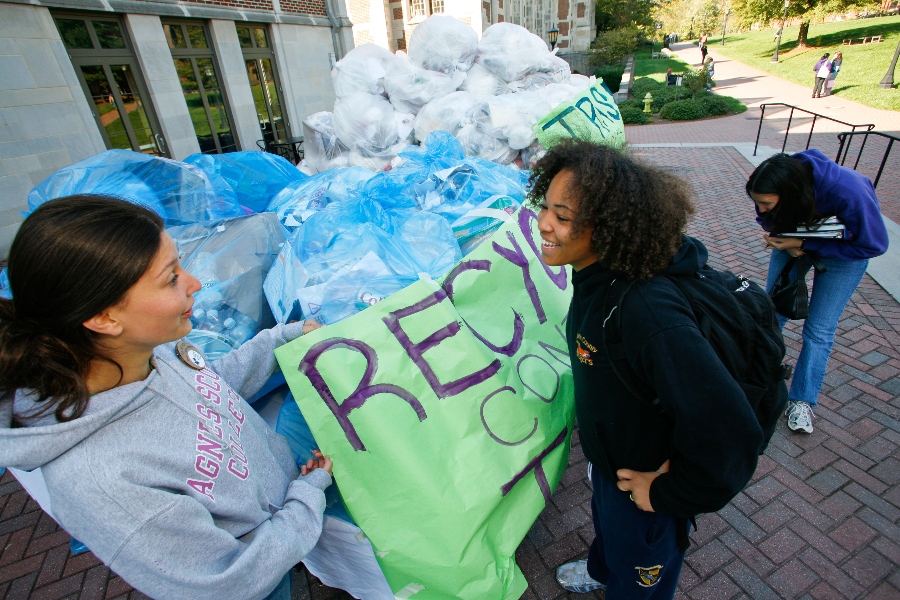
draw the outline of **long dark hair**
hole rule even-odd
[[[530,181],[529,203],[534,206],[543,202],[551,181],[560,171],[569,170],[574,174],[573,189],[569,190],[579,201],[577,214],[573,222],[573,233],[592,228],[590,246],[592,251],[606,268],[625,274],[629,279],[647,279],[666,268],[682,244],[682,233],[694,212],[688,185],[677,177],[657,168],[638,161],[610,147],[581,141],[565,141],[554,147],[534,166]]]
[[[783,153],[772,156],[761,163],[751,175],[745,187],[748,197],[752,192],[759,194],[778,194],[779,200],[775,207],[767,213],[761,213],[765,230],[774,233],[782,233],[795,230],[802,223],[813,229],[824,217],[816,210],[813,173],[811,166],[801,160]]]
[[[0,392],[4,393],[27,387],[37,393],[37,404],[30,418],[53,410],[58,421],[67,421],[81,416],[88,405],[89,395],[85,380],[92,360],[103,359],[97,348],[98,335],[82,325],[87,320],[119,302],[144,273],[159,250],[164,224],[160,217],[147,209],[118,199],[92,195],[77,195],[52,200],[38,207],[22,224],[11,247],[7,268],[13,300],[0,299]]]

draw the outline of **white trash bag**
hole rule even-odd
[[[458,71],[468,71],[474,62],[479,45],[477,35],[473,28],[453,17],[440,15],[433,15],[420,23],[412,32],[409,43],[409,58],[412,63],[425,69],[447,73]]]
[[[331,74],[335,93],[339,99],[360,92],[377,95],[384,95],[384,78],[387,68],[396,58],[391,52],[379,46],[369,43],[355,48],[346,54],[344,58],[337,62]]]
[[[309,116],[303,123],[304,145],[304,158],[307,166],[314,172],[321,172],[334,168],[348,167],[348,157],[349,149],[340,141],[335,133],[333,123],[333,112],[322,111]]]
[[[384,87],[391,103],[398,112],[416,114],[425,104],[455,91],[466,78],[466,73],[457,70],[449,74],[428,70],[414,65],[399,51],[396,59],[388,66],[384,79]]]
[[[457,91],[435,100],[423,106],[416,117],[415,124],[415,136],[417,140],[424,141],[431,132],[437,130],[445,130],[455,135],[459,130],[465,119],[474,119],[475,112],[482,105],[482,100],[473,94],[461,91]]]
[[[366,93],[357,93],[340,99],[335,103],[333,120],[335,132],[342,143],[350,149],[363,149],[373,153],[383,152],[394,145],[399,141],[398,127],[393,106],[385,97]]]
[[[496,96],[511,92],[509,85],[481,65],[476,63],[470,69],[466,74],[466,78],[459,87],[459,90],[469,92],[479,97]]]
[[[501,21],[489,27],[483,34],[478,46],[477,62],[506,82],[518,81],[533,73],[552,72],[558,68],[555,56],[551,53],[542,39],[521,26]]]

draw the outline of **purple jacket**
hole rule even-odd
[[[846,225],[845,239],[805,239],[804,250],[816,252],[819,256],[849,260],[867,259],[884,254],[888,247],[888,234],[880,212],[879,202],[871,181],[865,176],[851,169],[838,165],[816,148],[792,155],[812,167],[816,210],[824,216],[836,216]],[[769,225],[757,209],[757,222],[770,231]]]

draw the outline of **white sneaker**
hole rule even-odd
[[[568,591],[576,593],[586,593],[601,589],[605,589],[606,586],[595,580],[588,574],[586,566],[588,560],[578,560],[580,561],[571,562],[564,564],[557,569],[556,576],[558,582],[562,587]]]
[[[813,415],[812,407],[808,402],[791,400],[785,412],[788,419],[788,426],[792,431],[808,433],[813,433],[812,419]]]

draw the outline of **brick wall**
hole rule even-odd
[[[181,0],[189,3],[213,6],[218,6],[236,9],[243,9],[273,11],[274,9],[272,0]],[[280,0],[280,7],[283,12],[308,14],[320,16],[326,16],[324,0]]]
[[[280,0],[280,5],[283,12],[308,14],[322,16],[326,15],[324,0]]]

